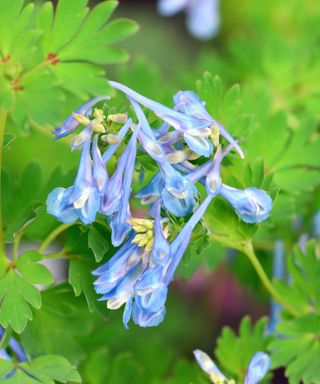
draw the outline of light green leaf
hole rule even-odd
[[[37,309],[41,308],[41,297],[39,291],[33,286],[29,284],[20,277],[16,273],[12,268],[0,279],[0,298],[1,302],[0,313],[0,323],[5,329],[10,325],[15,332],[20,333],[24,330],[27,324],[28,320],[32,320],[33,316],[30,305]]]
[[[14,368],[14,363],[10,361],[4,360],[6,359],[0,359],[0,379],[4,379],[9,373],[11,373]]]
[[[99,262],[102,260],[105,254],[108,250],[110,247],[109,239],[107,238],[106,233],[104,230],[105,234],[101,233],[97,227],[91,226],[89,230],[88,237],[88,244],[89,248],[93,251],[96,261]]]
[[[16,264],[19,271],[25,279],[29,282],[33,284],[41,284],[45,285],[50,284],[54,282],[53,276],[46,267],[38,262],[43,259],[41,254],[35,251],[29,251],[22,254],[18,259]]]
[[[244,317],[240,324],[238,337],[229,327],[224,327],[220,336],[217,341],[217,347],[215,351],[215,354],[219,363],[218,365],[223,368],[229,373],[231,377],[239,379],[239,382],[243,382],[246,370],[253,355],[259,351],[266,351],[268,344],[272,338],[272,336],[266,336],[265,331],[267,320],[266,318],[262,318],[253,326],[249,317]]]
[[[63,383],[72,382],[79,383],[81,382],[81,378],[75,367],[70,364],[68,360],[60,356],[54,355],[47,355],[38,357],[31,362],[30,366],[26,365],[22,365],[26,371],[35,376],[41,380],[47,380],[51,380],[52,384],[55,381]]]

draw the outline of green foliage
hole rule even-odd
[[[91,95],[111,93],[104,78],[105,74],[103,65],[122,62],[128,59],[127,53],[113,45],[125,39],[137,31],[137,23],[127,19],[117,19],[107,23],[117,5],[116,1],[111,0],[103,1],[90,10],[87,6],[88,0],[59,0],[55,10],[52,3],[48,1],[37,7],[32,4],[24,5],[22,0],[14,0],[1,5],[1,13],[6,22],[1,24],[0,31],[0,72],[1,106],[10,113],[11,125],[19,129],[25,127],[28,122],[33,121],[41,125],[61,123],[62,119]]]
[[[88,233],[88,247],[91,249],[94,254],[96,261],[99,262],[102,260],[106,252],[109,250],[110,244],[106,236],[106,229],[105,227],[101,229],[96,226],[91,226]],[[104,233],[103,231],[104,228]]]
[[[286,367],[285,373],[291,384],[297,384],[302,380],[306,384],[320,382],[320,374],[317,362],[320,356],[319,330],[320,328],[320,294],[319,273],[320,269],[319,254],[319,250],[317,246],[314,242],[309,242],[306,247],[306,253],[302,252],[297,246],[294,251],[293,257],[287,258],[288,268],[291,279],[289,285],[279,281],[276,286],[290,304],[296,308],[300,314],[298,317],[291,319],[283,319],[277,327],[279,338],[273,341],[270,346],[272,353],[272,361],[274,367]]]
[[[10,325],[15,332],[20,333],[25,329],[28,321],[34,319],[30,306],[40,310],[41,304],[41,296],[39,290],[32,284],[49,284],[53,282],[53,277],[46,267],[38,263],[43,258],[39,253],[32,251],[24,253],[15,263],[8,263],[7,267],[0,279],[0,298],[1,302],[0,313],[0,323],[5,329]]]
[[[66,359],[56,355],[45,355],[36,358],[29,362],[18,364],[1,359],[0,362],[0,378],[8,383],[15,384],[21,384],[19,383],[30,384],[40,383],[44,384],[65,383],[69,382],[80,383],[81,379],[79,374],[73,366]],[[13,373],[9,378],[5,379],[6,375]]]
[[[0,323],[5,329],[10,325],[15,332],[20,333],[25,329],[28,321],[33,319],[33,315],[30,306],[32,306],[38,310],[41,306],[41,298],[40,293],[37,288],[30,284],[19,276],[14,270],[10,269],[0,280],[0,298],[2,301],[0,311]]]
[[[215,354],[218,361],[218,366],[222,367],[228,372],[229,376],[239,380],[241,382],[243,382],[246,372],[246,370],[253,355],[259,351],[266,351],[268,343],[272,340],[272,336],[267,336],[265,333],[267,322],[267,318],[262,318],[253,326],[249,317],[244,317],[241,322],[239,328],[239,333],[238,337],[230,327],[224,327],[221,335],[217,340],[217,347],[215,350]]]

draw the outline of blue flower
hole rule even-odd
[[[165,106],[160,103],[147,98],[148,97],[143,96],[122,84],[113,81],[109,81],[109,85],[114,88],[119,90],[127,95],[129,98],[134,100],[143,105],[154,112],[156,115],[176,129],[181,132],[185,132],[189,130],[198,129],[206,129],[207,127],[206,122],[202,121],[186,115],[180,112],[171,109]]]
[[[137,198],[141,200],[141,204],[145,205],[148,204],[154,203],[160,197],[161,193],[164,188],[164,183],[160,172],[158,172],[148,183],[148,184],[139,191],[135,196]]]
[[[93,222],[100,207],[100,199],[101,191],[104,190],[106,179],[106,173],[103,172],[103,162],[101,162],[101,156],[96,144],[96,138],[93,146],[94,160],[92,165],[90,150],[91,142],[89,141],[84,144],[81,157],[78,172],[73,187],[67,188],[57,188],[50,193],[47,199],[47,211],[63,223],[73,223],[79,218],[83,223],[88,224]]]
[[[171,16],[183,10],[185,10],[187,14],[187,26],[190,33],[196,38],[202,40],[208,40],[216,36],[220,28],[219,0],[158,0],[158,10],[161,15],[166,16]]]
[[[214,127],[218,128],[218,133],[228,141],[238,152],[241,158],[244,158],[244,154],[238,143],[233,138],[226,130],[221,123],[217,122],[207,111],[205,107],[205,103],[192,91],[179,91],[174,97],[175,109],[191,117],[203,122],[203,126],[204,125],[211,128],[211,134],[213,134],[213,129]],[[192,139],[196,140],[196,136]],[[198,153],[197,151],[194,152]]]
[[[198,349],[193,351],[195,359],[203,371],[207,373],[213,383],[221,383],[228,382],[227,378],[223,375],[211,358],[204,352]]]
[[[271,363],[270,359],[268,355],[262,352],[259,352],[254,355],[249,364],[244,384],[256,384],[260,382],[264,377],[270,368]]]
[[[205,109],[204,104],[194,92],[190,91],[181,91],[176,94],[174,98],[175,106],[173,110],[155,101],[149,99],[141,95],[122,84],[113,81],[109,81],[110,85],[126,94],[131,99],[143,105],[151,110],[165,122],[170,125],[178,131],[182,133],[185,141],[192,151],[201,156],[209,157],[213,149],[211,142],[207,138],[212,135],[214,127],[218,127],[219,133],[236,148],[242,158],[244,157],[243,152],[238,144],[219,122],[217,122]],[[137,104],[134,105],[137,115]],[[160,135],[157,140],[162,140]],[[166,129],[163,133],[166,134]]]
[[[269,217],[272,206],[272,201],[269,195],[265,191],[252,187],[241,190],[227,186],[223,184],[220,191],[221,196],[228,200],[235,210],[237,215],[244,221],[248,223],[259,223],[263,221]]]
[[[131,228],[127,221],[131,217],[129,201],[131,193],[132,185],[132,181],[133,177],[136,154],[136,141],[141,127],[137,126],[134,132],[126,149],[128,153],[126,157],[126,166],[123,175],[121,197],[118,210],[114,214],[112,218],[110,223],[112,231],[112,244],[115,246],[119,246],[124,240],[126,236],[129,232]],[[108,193],[109,185],[107,188],[106,193]]]
[[[244,384],[256,384],[260,382],[264,377],[268,371],[270,367],[270,359],[268,355],[262,352],[257,352],[253,357],[250,362],[248,367],[247,372],[245,379]],[[198,349],[194,351],[194,355],[197,362],[203,371],[207,373],[214,384],[219,384],[231,381],[223,375],[211,358],[204,352]]]
[[[108,96],[102,96],[93,99],[83,105],[77,109],[75,113],[70,115],[63,123],[62,125],[54,129],[52,132],[55,136],[55,139],[59,139],[63,137],[67,136],[72,133],[79,127],[81,119],[81,117],[86,118],[87,113],[89,112],[94,105],[103,100],[106,100],[111,98]]]

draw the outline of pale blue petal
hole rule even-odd
[[[191,129],[203,128],[207,126],[203,121],[193,118],[177,111],[175,111],[157,102],[147,98],[143,96],[122,84],[113,81],[109,81],[109,85],[114,88],[120,90],[132,99],[143,105],[151,110],[159,117],[166,122],[179,131],[185,131]]]
[[[131,317],[132,307],[132,299],[131,299],[127,301],[123,314],[123,323],[125,328],[129,330],[128,323]]]
[[[183,10],[188,4],[189,0],[158,0],[157,6],[159,14],[163,16],[171,16]]]
[[[213,149],[212,143],[205,137],[193,136],[186,133],[184,133],[183,137],[190,149],[194,152],[201,156],[210,157],[212,153]]]
[[[142,308],[138,306],[136,302],[134,302],[132,310],[132,314],[133,320],[135,323],[141,327],[145,327],[158,326],[163,320],[165,316],[166,312],[166,308],[162,307],[157,313],[150,313],[141,309]]]
[[[195,197],[198,192],[195,186],[190,183],[187,195],[185,198],[179,199],[172,195],[167,189],[163,189],[161,196],[162,201],[164,206],[167,210],[173,214],[178,217],[183,217],[191,213],[192,213],[194,207],[196,202]]]
[[[271,363],[269,356],[266,354],[261,352],[257,352],[253,357],[250,362],[244,384],[256,384],[260,382],[264,377],[268,371],[270,367]]]
[[[154,208],[154,242],[151,255],[153,260],[159,265],[163,266],[167,263],[170,256],[170,246],[167,240],[164,235],[162,226],[160,212],[161,206],[159,201]]]
[[[227,199],[230,203],[235,209],[237,215],[244,221],[248,223],[259,223],[263,221],[269,217],[272,206],[272,200],[268,194],[264,191],[253,187],[242,190],[237,189],[227,186],[223,184],[220,191],[221,196]]]
[[[102,158],[100,151],[98,147],[98,135],[95,135],[92,145],[93,168],[93,175],[98,191],[101,193],[105,190],[108,178],[108,176],[105,164]]]
[[[143,204],[147,204],[155,202],[160,196],[162,189],[163,191],[164,185],[163,180],[161,174],[157,173],[146,186],[141,189],[135,196],[136,198],[141,199],[141,203]]]
[[[227,378],[223,375],[211,358],[204,352],[198,349],[193,351],[196,360],[202,370],[211,376],[218,379],[216,381],[220,380],[222,382],[220,383],[228,382]]]
[[[220,28],[219,0],[197,0],[190,3],[188,10],[187,21],[187,26],[191,34],[195,37],[202,40],[208,40],[216,36]]]
[[[47,212],[53,216],[58,220],[66,224],[70,224],[75,222],[78,218],[78,215],[72,204],[69,201],[72,191],[72,187],[67,189],[63,188],[55,188],[48,196],[46,202],[47,208]]]

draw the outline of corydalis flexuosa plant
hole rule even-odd
[[[75,132],[71,144],[72,149],[81,148],[82,152],[78,171],[74,184],[68,188],[57,188],[50,193],[47,200],[48,212],[64,223],[73,223],[78,220],[86,224],[94,222],[98,214],[106,218],[112,233],[112,245],[120,247],[112,258],[93,272],[97,278],[94,284],[97,293],[102,295],[101,300],[106,300],[108,309],[116,309],[125,304],[123,319],[126,328],[131,316],[135,323],[143,327],[158,325],[164,318],[168,286],[172,280],[180,261],[188,246],[193,229],[201,220],[212,200],[218,196],[228,201],[239,218],[247,223],[260,223],[268,217],[272,206],[271,199],[265,191],[252,187],[241,190],[225,184],[222,179],[221,164],[230,151],[235,150],[243,159],[244,153],[236,140],[228,133],[226,129],[207,112],[204,102],[192,91],[180,91],[174,97],[174,107],[170,108],[137,93],[124,85],[109,81],[110,86],[124,93],[131,104],[132,118],[125,114],[105,114],[103,110],[94,107],[108,97],[95,99],[82,106],[53,131],[57,139]],[[133,196],[132,189],[136,175],[135,166],[140,154],[147,155],[156,165],[158,170],[149,181]],[[149,208],[142,218],[133,217],[130,205],[133,197]],[[162,121],[162,125],[155,127],[150,124],[142,107],[149,109]],[[186,218],[183,228],[174,236],[173,216]],[[109,174],[106,167],[116,152],[120,152],[115,170]],[[198,189],[201,183],[204,187],[206,196],[200,200]],[[84,128],[79,131],[80,124]]]

